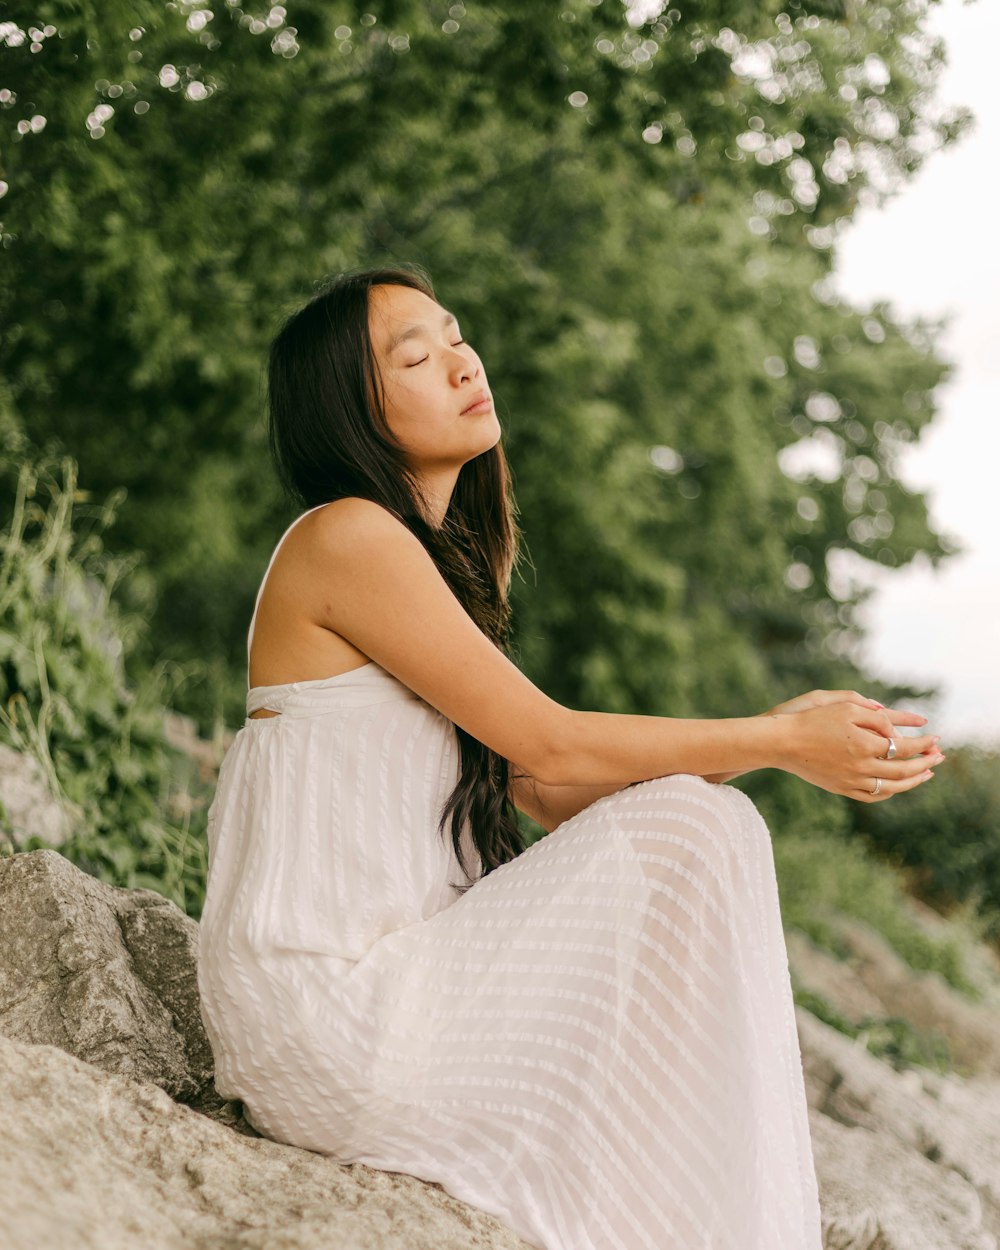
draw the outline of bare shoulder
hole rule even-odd
[[[322,560],[327,567],[349,567],[359,561],[390,555],[394,552],[424,550],[422,544],[404,523],[384,506],[373,501],[357,497],[346,497],[322,506],[307,516],[298,528],[301,532],[299,546],[303,553]]]
[[[365,498],[350,496],[335,500],[319,507],[306,518],[303,523],[318,532],[329,532],[353,527],[361,530],[372,525],[393,526],[406,529],[390,510],[381,504]]]
[[[553,743],[560,740],[568,712],[533,685],[475,623],[417,536],[385,507],[363,499],[348,498],[325,505],[303,519],[297,541],[295,584],[288,589],[313,624],[346,641],[451,721],[533,775],[546,777]]]
[[[276,554],[273,575],[269,580],[303,605],[312,604],[346,579],[353,583],[361,569],[373,563],[391,566],[402,558],[426,555],[423,545],[399,518],[380,504],[359,497],[345,497],[320,506],[302,516],[286,535]]]

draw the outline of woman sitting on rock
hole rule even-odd
[[[272,346],[269,375],[270,439],[281,476],[303,513],[278,544],[262,583],[250,629],[248,717],[225,757],[209,821],[210,873],[200,933],[199,985],[221,1095],[242,1100],[249,1120],[266,1136],[349,1161],[420,1177],[492,1215],[542,1250],[820,1250],[820,1221],[803,1082],[769,833],[749,798],[723,782],[749,769],[781,768],[829,791],[872,802],[918,787],[941,757],[932,736],[892,737],[926,718],[888,709],[853,692],[816,691],[754,717],[702,720],[575,711],[548,698],[507,659],[508,589],[517,544],[501,432],[482,362],[420,274],[384,269],[342,277],[287,321]],[[515,807],[550,831],[525,850]]]

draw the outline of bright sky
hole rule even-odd
[[[930,157],[919,175],[881,209],[864,209],[837,242],[837,289],[857,307],[885,298],[900,315],[950,316],[940,347],[956,366],[951,380],[938,391],[939,414],[902,464],[904,480],[928,490],[935,524],[960,539],[965,550],[933,572],[926,561],[902,571],[875,571],[871,579],[877,588],[867,607],[868,660],[877,673],[939,686],[943,697],[934,714],[935,730],[944,733],[943,745],[973,740],[1000,743],[1000,229],[997,224],[997,187],[1000,117],[996,54],[1000,39],[1000,9],[995,0],[944,0],[928,27],[945,38],[949,64],[941,77],[938,97],[943,103],[968,105],[976,116],[976,127],[949,148]]]

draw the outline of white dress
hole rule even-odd
[[[243,1100],[248,1120],[267,1137],[375,1168],[412,1174],[489,1213],[541,1250],[821,1250],[820,1216],[799,1050],[769,832],[751,802],[734,788],[682,774],[644,782],[597,801],[459,896],[453,885],[465,879],[437,818],[459,775],[459,753],[453,725],[381,667],[370,663],[336,677],[252,689],[246,707],[281,713],[244,722],[225,757],[209,818],[209,879],[199,938],[199,989],[220,1095]]]

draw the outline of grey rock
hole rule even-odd
[[[0,1038],[0,1243],[7,1250],[526,1250],[525,1244],[497,1220],[412,1177],[372,1170],[358,1164],[346,1168],[321,1155],[257,1138],[247,1138],[173,1101],[157,1085],[101,1071],[50,1046],[7,1042]]]
[[[978,976],[985,992],[983,1002],[975,1002],[949,985],[939,973],[913,971],[870,924],[841,916],[833,925],[848,954],[846,960],[838,960],[816,947],[799,931],[787,935],[789,965],[797,983],[822,995],[844,1016],[857,1025],[865,1016],[905,1018],[923,1034],[942,1038],[947,1042],[954,1068],[964,1075],[989,1075],[1000,1077],[1000,1013],[991,1001],[992,981],[983,969]]]
[[[1000,1080],[988,1077],[967,1078],[915,1068],[898,1072],[869,1053],[864,1047],[798,1008],[796,1013],[827,1246],[855,1250],[996,1250],[1000,1233]]]
[[[790,970],[795,984],[820,995],[843,1016],[854,1024],[866,1017],[882,1017],[886,1014],[883,1002],[861,982],[849,962],[837,958],[814,944],[801,930],[793,929],[786,933],[786,943]]]
[[[904,1016],[922,1032],[943,1036],[948,1042],[955,1068],[964,1074],[987,1074],[1000,1077],[1000,1013],[990,1006],[974,1002],[953,988],[940,974],[933,972],[914,972],[871,925],[853,919],[841,925],[841,936],[850,953],[850,961],[858,981],[883,1003],[885,1016]]]
[[[29,837],[35,836],[54,846],[62,845],[71,832],[73,813],[69,805],[54,795],[37,760],[0,742],[0,805],[2,813],[0,840],[6,835],[13,849],[21,848]]]
[[[983,1226],[981,1202],[975,1188],[954,1171],[942,1171],[925,1158],[879,1133],[859,1127],[849,1128],[825,1116],[813,1114],[809,1119],[817,1173],[822,1179],[823,1240],[826,1250],[945,1250],[996,1250],[996,1240]]]
[[[197,924],[170,901],[151,890],[122,890],[107,885],[80,871],[55,850],[39,850],[0,859],[0,1034],[14,1041],[53,1045],[104,1070],[157,1083],[172,1097],[252,1132],[237,1104],[224,1103],[214,1091],[212,1054],[200,1015],[196,973]]]

